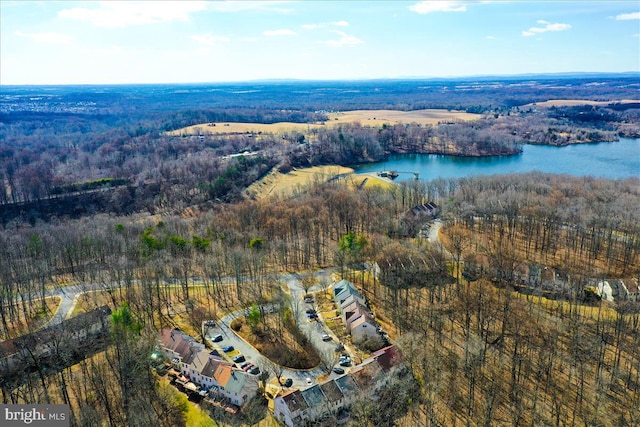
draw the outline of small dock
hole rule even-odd
[[[392,171],[383,171],[377,172],[377,176],[385,178],[394,179],[398,177],[400,173],[413,174],[415,180],[419,180],[419,172],[396,171],[394,171],[390,170]]]
[[[394,179],[398,177],[398,172],[394,171],[379,171],[381,172],[377,172],[377,176],[381,177],[386,178]]]

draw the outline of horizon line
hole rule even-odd
[[[415,76],[393,77],[358,78],[315,79],[295,78],[269,78],[238,80],[199,81],[193,82],[145,82],[109,83],[105,82],[101,83],[29,83],[7,84],[0,83],[0,87],[49,86],[119,86],[142,85],[193,85],[226,84],[268,83],[289,82],[357,82],[380,81],[409,81],[422,80],[433,81],[469,79],[510,78],[560,77],[565,77],[621,75],[640,75],[640,70],[635,71],[584,71],[562,72],[499,74],[460,75],[452,76]]]

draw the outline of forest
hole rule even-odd
[[[517,155],[523,143],[555,145],[607,141],[640,135],[639,103],[610,102],[603,105],[536,108],[530,104],[555,99],[584,99],[601,100],[632,99],[637,93],[637,79],[623,75],[613,77],[488,81],[398,81],[285,83],[172,87],[166,86],[62,87],[3,87],[0,102],[0,214],[2,224],[55,220],[63,215],[74,218],[99,212],[120,214],[165,212],[216,199],[228,201],[239,200],[243,188],[277,164],[284,170],[294,167],[328,164],[353,164],[378,161],[393,153],[430,153],[468,156]],[[339,111],[349,108],[386,108],[404,110],[427,108],[446,108],[485,114],[481,120],[425,126],[410,123],[391,125],[379,129],[355,123],[292,135],[262,135],[259,139],[247,134],[194,137],[172,137],[164,132],[190,125],[220,120],[271,123],[284,121],[307,123],[324,119],[326,111]],[[247,151],[257,154],[252,161],[227,156]]]
[[[245,188],[271,170],[322,164],[347,165],[378,160],[391,153],[431,152],[464,155],[512,154],[523,143],[566,144],[639,136],[640,110],[638,103],[536,108],[528,104],[554,99],[630,100],[637,92],[636,79],[617,76],[601,86],[588,86],[596,77],[563,80],[563,89],[551,89],[549,81],[537,80],[526,85],[504,80],[498,90],[493,82],[429,82],[425,95],[415,88],[425,82],[361,82],[358,107],[411,109],[441,106],[484,113],[478,122],[444,123],[435,126],[395,125],[375,129],[358,124],[323,129],[298,141],[264,134],[258,141],[245,135],[169,137],[163,131],[212,120],[311,122],[327,111],[357,106],[348,84],[334,83],[330,102],[313,91],[299,99],[286,83],[256,84],[262,92],[238,96],[238,87],[217,88],[228,96],[210,99],[205,88],[110,87],[97,94],[79,87],[60,89],[57,95],[35,101],[37,88],[2,88],[0,157],[3,188],[0,194],[0,338],[7,341],[38,330],[51,313],[50,291],[75,286],[87,291],[83,311],[109,306],[114,313],[109,341],[82,360],[69,347],[58,346],[52,360],[14,377],[0,379],[3,403],[69,403],[73,426],[186,425],[189,403],[150,370],[147,362],[159,329],[176,326],[197,336],[200,322],[263,303],[289,304],[277,276],[283,273],[334,269],[360,287],[395,344],[401,348],[411,375],[383,392],[378,402],[360,398],[351,409],[351,424],[359,426],[508,426],[640,425],[640,306],[632,301],[603,301],[593,290],[597,280],[621,280],[630,285],[640,277],[640,178],[615,180],[537,173],[401,182],[387,187],[353,186],[346,181],[312,182],[291,196],[254,200],[245,196]],[[410,215],[412,208],[430,201],[437,204],[442,225],[440,243],[423,238],[420,231],[428,220]],[[265,411],[251,405],[236,418],[215,411],[209,415],[220,425],[257,425]],[[379,86],[384,89],[379,96],[367,89]],[[364,268],[376,262],[378,275]],[[248,150],[256,155],[230,156]],[[438,95],[445,86],[454,94]],[[325,88],[321,83],[307,83],[312,88]]]

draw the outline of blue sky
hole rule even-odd
[[[508,75],[528,73],[640,71],[640,1],[351,1],[171,1],[39,2],[0,0],[0,84],[71,84],[221,82],[263,79],[350,79]]]

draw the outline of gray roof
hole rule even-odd
[[[334,380],[341,391],[345,396],[352,396],[360,391],[357,384],[351,375],[346,374]]]
[[[315,385],[311,387],[301,391],[302,395],[309,406],[310,407],[317,407],[321,405],[325,402],[325,397],[319,385]]]
[[[344,397],[342,393],[336,384],[333,380],[320,384],[320,388],[321,388],[327,400],[332,403],[338,401]]]

